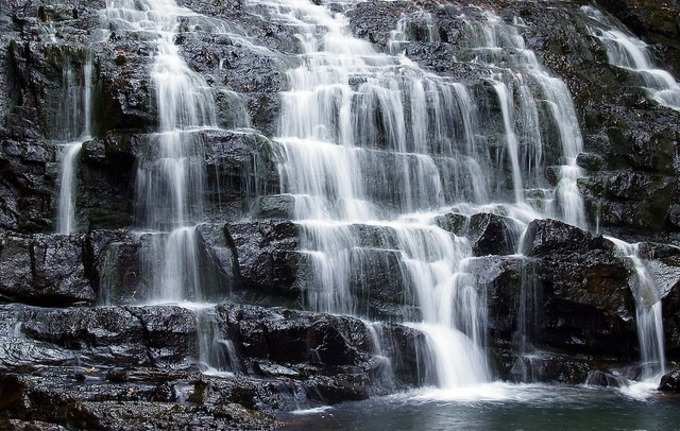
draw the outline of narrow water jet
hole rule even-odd
[[[57,233],[68,235],[77,231],[78,227],[76,216],[76,197],[78,164],[83,143],[91,138],[92,130],[92,71],[93,67],[91,57],[82,67],[82,78],[76,82],[71,64],[67,63],[65,67],[63,84],[67,95],[65,99],[66,111],[63,115],[67,126],[62,137],[69,142],[60,145],[60,176],[57,206],[56,229]]]
[[[205,368],[205,374],[221,375],[232,374],[238,371],[240,366],[238,355],[231,340],[222,338],[217,315],[214,306],[196,307],[195,309],[197,324],[198,363]]]

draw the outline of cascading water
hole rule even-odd
[[[635,275],[631,284],[631,290],[635,301],[637,330],[641,356],[640,360],[641,370],[640,380],[653,382],[653,389],[657,387],[661,377],[666,371],[663,324],[660,292],[653,278],[649,273],[644,261],[640,256],[639,244],[631,244],[612,237],[606,237],[614,243],[619,254],[629,259],[633,265]]]
[[[582,138],[572,97],[564,82],[553,76],[539,63],[534,52],[528,48],[518,30],[523,24],[516,19],[514,25],[507,25],[498,17],[489,12],[484,12],[485,21],[467,22],[468,27],[475,36],[471,45],[477,57],[473,60],[493,66],[507,64],[511,67],[503,73],[496,74],[492,82],[498,96],[503,118],[507,149],[510,158],[516,203],[521,203],[525,192],[521,183],[522,176],[528,176],[533,185],[540,186],[542,181],[543,146],[561,145],[563,165],[559,166],[559,181],[556,187],[557,208],[553,210],[546,201],[534,204],[542,217],[553,216],[575,226],[586,227],[586,219],[584,205],[577,186],[577,179],[582,174],[575,160],[583,148]],[[556,136],[553,142],[541,132],[541,121],[556,129]],[[533,95],[529,86],[530,82],[536,84],[541,94]],[[513,91],[518,95],[519,103],[514,105],[510,97]],[[541,116],[538,98],[542,98],[545,114]],[[518,147],[522,143],[524,155],[518,156]],[[513,115],[519,116],[520,120],[512,121]],[[547,193],[543,189],[540,194]]]
[[[82,76],[76,80],[76,73],[70,62],[65,65],[63,82],[64,90],[64,97],[66,109],[60,121],[67,126],[61,130],[60,138],[68,142],[61,145],[60,176],[56,225],[56,232],[67,235],[77,231],[75,192],[77,185],[77,166],[82,144],[91,138],[92,130],[91,118],[92,112],[92,63],[90,58],[82,67]]]
[[[173,0],[151,0],[140,2],[129,0],[113,0],[108,3],[103,15],[110,27],[128,32],[145,32],[156,37],[157,51],[151,73],[155,89],[160,129],[150,137],[150,147],[138,164],[136,191],[137,222],[140,228],[154,235],[148,260],[154,283],[154,301],[163,302],[201,301],[205,299],[201,283],[196,225],[204,220],[205,169],[200,131],[216,127],[216,116],[211,92],[203,77],[190,69],[180,55],[175,39],[179,26],[178,15],[193,15],[192,11],[179,7]]]
[[[228,352],[234,352],[227,341],[216,338],[217,324],[213,305],[205,302],[215,291],[209,271],[201,262],[198,227],[204,221],[205,169],[201,131],[217,128],[215,105],[211,90],[203,77],[189,68],[175,44],[180,16],[196,16],[190,10],[180,7],[172,0],[109,0],[102,16],[111,30],[129,32],[143,33],[155,38],[157,50],[151,72],[154,85],[158,115],[158,131],[149,136],[149,146],[138,162],[136,182],[136,212],[139,237],[151,237],[143,248],[145,269],[152,275],[153,295],[145,300],[155,303],[180,303],[196,312],[198,340],[198,361],[206,366],[209,372],[237,366],[235,358],[229,358]]]
[[[484,351],[486,324],[486,302],[471,276],[472,249],[469,240],[434,226],[434,213],[447,209],[470,213],[490,211],[517,218],[519,227],[538,217],[556,216],[583,227],[586,219],[575,182],[579,171],[574,163],[582,145],[573,103],[564,83],[548,74],[524,44],[515,27],[488,13],[481,28],[470,26],[472,64],[492,71],[489,76],[502,110],[498,118],[483,118],[501,125],[507,149],[499,156],[493,154],[488,134],[480,123],[479,94],[460,82],[428,73],[401,55],[395,55],[414,33],[409,27],[409,16],[402,17],[389,45],[391,54],[378,53],[368,42],[352,37],[343,13],[331,13],[326,7],[302,0],[261,2],[254,0],[249,3],[267,19],[297,28],[302,51],[298,66],[288,72],[289,90],[283,92],[277,144],[282,192],[294,195],[296,223],[301,227],[301,246],[309,257],[316,278],[307,288],[307,306],[316,310],[358,314],[352,280],[362,277],[357,272],[370,265],[368,255],[398,253],[401,277],[420,308],[421,322],[408,324],[425,332],[433,363],[426,364],[439,387],[452,388],[473,385],[491,379]],[[541,132],[542,120],[557,128],[555,144],[563,148],[563,162],[555,206],[552,190],[544,186],[542,148],[547,143]],[[418,37],[435,38],[439,34],[431,20]],[[513,52],[509,68],[499,57],[507,49]],[[539,110],[539,100],[549,107]],[[511,181],[506,181],[506,165]]]
[[[606,48],[609,63],[615,66],[631,70],[639,76],[650,97],[666,107],[680,111],[680,85],[670,73],[654,66],[647,44],[624,29],[618,27],[613,21],[599,10],[591,6],[584,6],[580,9],[588,16],[594,20],[594,24],[590,31],[598,38]]]

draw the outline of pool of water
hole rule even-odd
[[[485,430],[520,430],[524,431],[535,430],[564,431],[606,430],[655,431],[680,430],[680,397],[667,396],[650,390],[645,387],[634,387],[623,390],[579,386],[515,385],[494,383],[465,390],[447,391],[428,389],[328,407],[323,407],[286,413],[280,417],[283,430],[318,431],[343,430],[364,431]]]

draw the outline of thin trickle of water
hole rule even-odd
[[[63,115],[66,126],[60,135],[67,143],[61,144],[60,173],[56,227],[56,232],[67,235],[77,231],[76,208],[77,170],[79,158],[83,143],[91,138],[92,130],[92,73],[93,65],[89,57],[87,62],[82,66],[82,76],[81,80],[76,80],[75,72],[70,62],[65,65],[64,71],[65,105],[66,109]]]
[[[655,281],[648,271],[646,265],[639,252],[639,244],[631,244],[612,237],[605,237],[614,243],[619,254],[632,262],[635,275],[630,286],[636,304],[636,322],[641,358],[641,380],[646,380],[659,382],[666,369],[662,312],[660,293]]]
[[[200,306],[195,309],[197,321],[198,362],[206,368],[206,373],[211,374],[221,374],[235,372],[239,370],[240,364],[236,350],[231,340],[222,338],[221,332],[214,307],[210,306]]]
[[[512,107],[513,103],[508,93],[508,89],[506,85],[500,82],[495,82],[494,87],[498,96],[502,114],[505,133],[506,144],[511,164],[513,189],[516,204],[524,202],[524,189],[522,179],[522,174],[519,161],[519,144],[514,130],[512,114]]]
[[[391,358],[384,352],[383,345],[382,324],[379,322],[375,322],[363,321],[368,334],[371,347],[374,358],[381,363],[380,374],[381,385],[386,388],[391,389],[395,388],[393,367]]]
[[[680,85],[670,73],[655,66],[650,55],[648,45],[617,24],[599,10],[591,6],[584,6],[580,9],[594,21],[591,31],[602,43],[606,48],[609,64],[631,70],[639,76],[650,97],[665,106],[680,112]]]
[[[83,142],[79,141],[63,145],[60,167],[60,185],[58,197],[58,210],[56,228],[56,232],[62,234],[69,235],[77,230],[76,209],[76,196],[74,192],[77,187],[77,166]]]
[[[521,263],[522,267],[521,271],[520,288],[521,290],[519,299],[518,322],[515,343],[518,349],[518,360],[515,365],[515,369],[519,368],[519,376],[522,382],[534,382],[540,377],[537,372],[534,366],[535,360],[540,354],[533,346],[539,329],[542,323],[541,318],[542,290],[535,267],[529,258],[523,258]]]

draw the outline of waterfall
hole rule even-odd
[[[680,85],[669,72],[656,67],[653,63],[647,44],[616,24],[607,16],[597,9],[591,6],[584,6],[580,9],[595,22],[589,31],[605,46],[609,63],[615,66],[630,70],[639,76],[650,97],[662,105],[680,112]]]
[[[197,361],[208,373],[217,373],[238,367],[238,360],[231,341],[221,338],[214,305],[206,302],[214,291],[214,275],[202,261],[205,257],[201,246],[198,228],[206,219],[204,208],[206,177],[203,144],[201,132],[218,128],[212,91],[203,77],[191,69],[184,60],[175,41],[180,25],[179,16],[199,17],[190,10],[179,6],[172,0],[108,0],[106,9],[102,11],[103,20],[111,31],[130,32],[143,32],[156,42],[156,51],[150,74],[154,87],[158,117],[158,130],[149,136],[149,147],[144,149],[138,161],[135,196],[136,224],[140,238],[146,238],[140,252],[143,271],[151,274],[152,285],[152,297],[140,298],[150,303],[177,303],[194,311],[197,321]],[[206,18],[202,22],[207,25],[218,26],[217,22]]]
[[[82,78],[76,81],[75,72],[71,63],[67,62],[64,67],[64,77],[63,81],[65,108],[60,119],[67,127],[62,129],[59,134],[60,138],[68,142],[61,145],[59,190],[57,206],[56,232],[67,235],[77,231],[76,209],[77,167],[83,143],[91,138],[92,130],[91,118],[92,112],[92,62],[90,57],[82,67]]]
[[[538,209],[544,216],[554,216],[570,224],[583,228],[587,227],[584,204],[578,190],[577,181],[582,172],[576,163],[577,155],[583,151],[583,142],[573,100],[565,83],[552,75],[541,65],[533,51],[528,49],[517,28],[523,25],[518,19],[512,26],[505,23],[491,12],[486,11],[481,14],[485,19],[481,21],[464,21],[472,40],[471,46],[476,54],[475,61],[497,67],[508,64],[511,68],[494,76],[492,83],[497,93],[502,113],[507,147],[510,159],[516,203],[522,203],[523,196],[521,180],[523,172],[531,174],[530,180],[538,186],[542,182],[537,177],[543,174],[540,168],[542,160],[542,146],[560,145],[563,165],[559,167],[560,178],[556,188],[558,214],[552,215],[547,202],[541,203]],[[541,133],[537,97],[542,98],[547,110],[547,118],[543,121],[549,121],[551,126],[557,128],[558,142],[551,142]],[[524,154],[519,162],[517,128],[522,128]],[[519,106],[513,106],[510,94],[514,87],[519,96]],[[530,82],[536,84],[541,91],[539,96],[533,95],[529,86]],[[522,122],[512,121],[513,109],[517,110]]]
[[[425,29],[411,23],[414,16],[402,16],[388,44],[389,54],[377,52],[369,42],[352,37],[345,15],[308,1],[249,1],[265,20],[295,27],[300,43],[299,65],[287,71],[289,87],[281,95],[278,135],[274,138],[282,192],[294,196],[295,223],[301,227],[300,244],[309,261],[315,278],[308,284],[305,297],[307,308],[335,313],[360,314],[352,282],[365,267],[376,264],[367,257],[374,254],[397,253],[401,279],[419,307],[421,320],[407,324],[425,332],[432,360],[426,365],[441,388],[458,388],[491,380],[485,352],[486,300],[471,274],[472,248],[469,240],[435,226],[433,214],[449,208],[470,213],[494,211],[517,217],[523,227],[534,218],[557,215],[574,224],[585,225],[585,215],[575,183],[579,173],[574,161],[582,146],[575,110],[566,86],[541,66],[514,27],[489,13],[480,28],[472,28],[470,50],[493,70],[488,76],[502,108],[498,119],[479,108],[490,103],[463,83],[427,72],[398,52],[411,39],[436,40],[439,34],[429,15],[415,12],[425,18]],[[550,121],[557,129],[564,162],[556,194],[560,213],[553,215],[553,191],[544,186],[543,144],[540,121]],[[506,146],[500,158],[493,152],[486,124],[500,121]],[[507,62],[492,58],[505,47],[513,49],[513,60],[507,69]],[[539,113],[539,101],[551,106],[542,117]],[[540,191],[530,190],[531,199],[524,199],[529,186]],[[480,59],[475,57],[468,62],[479,67]],[[506,181],[505,167],[509,167],[511,182]]]
[[[519,144],[514,129],[512,115],[512,101],[510,98],[507,86],[500,82],[495,82],[494,87],[498,96],[502,114],[506,138],[507,151],[510,157],[512,173],[513,187],[515,202],[521,204],[524,200],[524,188],[522,182],[522,174],[519,161],[518,148]]]
[[[204,221],[205,167],[200,131],[217,127],[216,115],[211,90],[201,75],[190,69],[180,54],[175,38],[179,30],[178,16],[195,15],[190,10],[180,7],[172,0],[109,0],[103,15],[110,28],[133,32],[146,32],[155,36],[157,50],[151,72],[158,113],[158,131],[151,136],[151,146],[138,163],[136,182],[136,215],[139,228],[155,236],[148,258],[154,282],[154,302],[204,301],[205,297],[200,275],[200,258],[196,225]]]
[[[664,347],[664,339],[661,300],[659,290],[653,278],[649,273],[644,261],[640,256],[639,249],[639,244],[631,244],[612,237],[605,237],[614,243],[619,254],[631,260],[635,274],[630,287],[635,301],[637,330],[640,349],[641,380],[649,380],[657,384],[666,370],[666,365]]]

